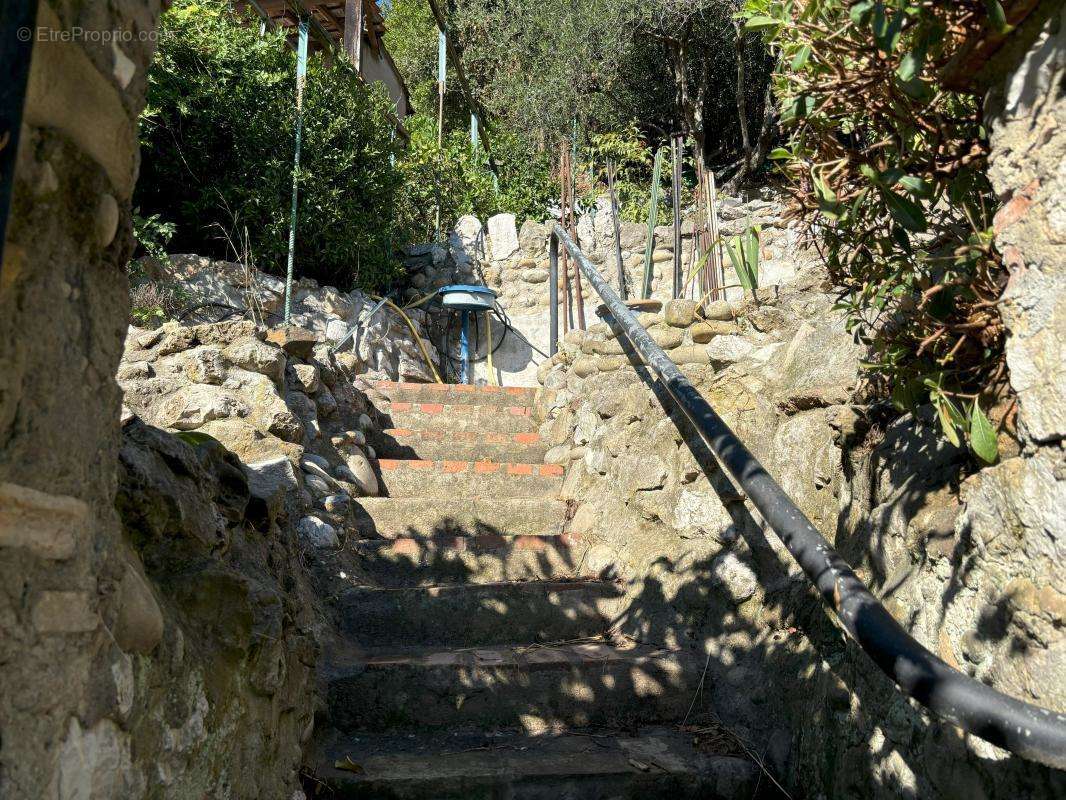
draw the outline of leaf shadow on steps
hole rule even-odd
[[[645,578],[638,594],[629,596],[618,623],[627,634],[648,642],[683,633],[690,644],[709,654],[704,688],[710,708],[733,730],[742,732],[796,799],[805,796],[918,798],[948,796],[960,785],[1008,788],[1025,796],[1050,798],[1066,791],[1066,775],[1016,757],[982,756],[967,746],[960,732],[907,699],[851,638],[844,636],[837,622],[771,529],[751,512],[702,437],[628,343],[622,343],[631,365],[675,426],[732,519],[740,541],[730,550],[756,573],[761,591],[750,600],[738,603],[725,592],[711,561],[661,558],[657,564],[663,575],[673,577],[669,599],[659,578]],[[924,479],[930,492],[940,490],[947,480],[942,460],[920,452],[916,464],[931,462]],[[837,541],[844,556],[858,564],[871,549],[868,542],[844,538],[844,523],[838,524]],[[869,524],[858,533],[872,535]]]

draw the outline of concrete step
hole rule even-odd
[[[750,800],[767,796],[756,793],[760,784],[757,766],[722,747],[706,744],[693,735],[662,727],[644,727],[635,732],[613,733],[597,730],[586,735],[527,736],[517,732],[350,736],[332,730],[317,737],[310,760],[315,766],[315,779],[336,792],[339,800],[501,800]],[[337,764],[350,765],[348,770],[337,769]]]
[[[700,676],[703,660],[690,653],[628,643],[616,644],[601,640],[584,643],[452,649],[338,650],[328,655],[322,666],[330,724],[343,731],[381,731],[471,728],[522,727],[528,734],[591,725],[625,728],[637,723],[680,722],[690,704]]]
[[[379,409],[389,422],[383,427],[419,430],[445,430],[449,432],[468,431],[510,433],[534,432],[537,427],[529,406],[461,404],[387,402],[379,405]]]
[[[424,586],[450,583],[479,584],[510,581],[549,580],[553,581],[602,577],[591,573],[580,564],[581,544],[568,534],[557,535],[509,536],[488,533],[469,535],[402,536],[390,539],[358,541],[348,546],[359,556],[363,569],[382,587]]]
[[[417,496],[426,498],[427,503],[438,497],[478,497],[482,499],[524,497],[556,498],[561,488],[564,469],[558,465],[485,461],[416,460],[382,459],[378,463],[385,490],[389,497]]]
[[[393,428],[371,435],[370,442],[379,457],[403,459],[435,459],[486,460],[510,462],[526,462],[541,463],[549,447],[536,432],[506,433],[479,430],[451,431],[442,428],[417,430],[402,428]]]
[[[384,381],[377,381],[371,385],[390,401],[421,403],[423,402],[434,403],[504,406],[533,406],[536,388],[478,386],[459,384],[415,383]]]
[[[451,534],[491,533],[509,535],[548,535],[562,533],[567,515],[567,504],[557,500],[510,498],[487,499],[479,498],[447,498],[389,497],[385,498],[359,498],[355,512],[356,533],[364,538]]]
[[[392,588],[356,587],[346,591],[335,601],[340,630],[349,640],[367,647],[395,647],[445,645],[469,647],[513,642],[517,635],[534,642],[558,641],[600,635],[605,632],[623,594],[621,587],[613,581],[528,581],[481,584],[456,584]]]

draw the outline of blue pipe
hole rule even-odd
[[[472,374],[472,370],[470,362],[469,337],[469,311],[464,309],[461,313],[460,357],[461,361],[460,383],[467,383]]]

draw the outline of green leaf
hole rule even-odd
[[[916,77],[921,70],[923,64],[926,56],[926,49],[923,43],[907,52],[901,60],[900,66],[896,69],[896,74],[902,82],[907,83]]]
[[[768,158],[774,160],[789,160],[794,157],[791,151],[785,148],[775,148],[768,154]]]
[[[745,21],[744,28],[747,31],[752,31],[765,30],[777,27],[781,25],[781,21],[775,18],[764,16],[754,16],[749,18]]]
[[[941,396],[934,400],[939,420],[945,436],[951,443],[957,447],[962,445],[948,406],[949,401]]]
[[[970,418],[970,442],[971,448],[977,457],[987,464],[993,464],[998,459],[998,444],[996,431],[980,407],[979,403],[975,400],[972,406]]]
[[[1007,23],[1004,9],[1000,0],[984,0],[992,25],[998,32],[1003,33],[1007,31],[1009,27]]]
[[[886,190],[883,194],[893,219],[902,227],[909,231],[921,233],[927,230],[928,224],[924,212],[919,204],[894,192]]]
[[[791,69],[794,71],[799,71],[803,69],[809,59],[812,51],[810,45],[805,45],[796,53],[791,62]]]
[[[878,2],[874,11],[872,25],[875,41],[880,50],[889,54],[893,52],[898,44],[905,15],[898,11],[887,15],[883,3]]]
[[[850,10],[850,16],[853,22],[857,25],[863,25],[868,21],[875,5],[874,0],[861,0],[853,5]]]
[[[916,176],[906,175],[897,180],[898,185],[902,186],[907,192],[916,197],[924,199],[929,199],[933,197],[934,193],[934,188],[932,184],[927,181]]]

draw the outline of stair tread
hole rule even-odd
[[[472,533],[535,534],[561,531],[566,517],[567,507],[565,502],[547,498],[479,498],[445,497],[428,502],[422,497],[360,498],[357,527],[366,534],[387,537],[427,535],[449,533]]]
[[[514,580],[489,582],[480,584],[460,583],[445,583],[395,587],[385,586],[353,586],[347,592],[390,593],[415,592],[435,596],[455,592],[487,592],[493,590],[499,590],[539,592],[544,591],[560,592],[577,591],[590,588],[600,588],[622,593],[617,580],[588,579],[554,580],[549,579],[518,581]]]
[[[338,648],[332,668],[385,669],[397,667],[434,669],[441,668],[466,669],[508,669],[517,670],[563,668],[621,662],[637,665],[659,659],[687,659],[687,654],[683,650],[626,642],[611,642],[601,637],[575,643],[543,643],[498,645],[475,647],[450,647],[352,648],[344,653]]]
[[[354,737],[334,732],[317,740],[314,746],[317,779],[345,784],[380,782],[410,784],[424,782],[448,792],[450,779],[485,779],[491,781],[521,778],[618,775],[645,776],[649,781],[665,774],[707,774],[731,772],[735,778],[750,780],[755,774],[750,761],[736,756],[725,747],[706,744],[697,750],[692,736],[664,726],[645,726],[633,733],[596,730],[592,732],[531,736],[519,731],[452,732],[448,734],[377,734]],[[362,772],[337,770],[334,765],[347,759],[358,766]]]
[[[536,387],[493,386],[489,385],[421,383],[382,380],[372,382],[372,387],[383,393],[399,393],[427,395],[467,394],[471,396],[493,396],[503,398],[527,398],[532,400],[537,391]]]

